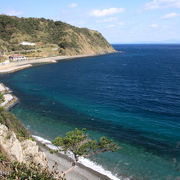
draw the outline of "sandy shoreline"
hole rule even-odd
[[[62,60],[66,60],[80,58],[93,56],[104,55],[102,54],[97,54],[93,55],[84,55],[68,56],[60,56],[50,57],[35,59],[28,60],[15,62],[12,62],[8,64],[0,65],[0,74],[6,73],[10,73],[14,72],[31,67],[32,67],[34,63],[35,64],[52,63],[56,63],[58,61]]]
[[[114,180],[119,180],[118,178],[111,174],[111,172],[105,170],[100,166],[93,163],[92,161],[87,160],[83,163],[78,163],[76,168],[72,171],[66,175],[67,180]],[[59,172],[65,171],[72,167],[72,165],[73,159],[67,155],[60,153],[56,153],[58,152],[51,153],[50,151],[53,145],[52,145],[50,141],[44,139],[37,136],[33,136],[35,139],[41,151],[44,152],[48,161],[49,170],[52,170],[55,163],[57,164],[56,169]],[[9,96],[10,94],[13,98],[11,101],[4,105],[5,110],[8,110],[18,103],[18,99],[14,96],[12,92],[8,87],[1,83],[1,87],[2,86],[1,90],[8,89]]]
[[[50,148],[46,146],[48,143],[47,144],[37,139],[37,136],[34,136],[37,143],[40,148],[41,151],[44,152],[48,160],[48,165],[50,170],[52,170],[52,168],[56,162],[56,167],[55,169],[59,172],[63,172],[72,167],[72,164],[73,160],[68,156],[64,154],[55,152],[54,153],[50,153]],[[82,163],[78,163],[76,168],[65,176],[67,180],[110,180],[115,179],[113,180],[118,180],[120,179],[114,176],[114,178],[111,178],[104,174],[97,171],[91,168],[94,168],[92,167],[86,166],[86,163],[84,166]],[[93,164],[92,165],[93,167]]]
[[[42,138],[35,136],[33,136],[35,139],[41,151],[44,152],[48,161],[48,166],[50,171],[53,170],[53,166],[54,166],[56,162],[56,171],[61,172],[63,171],[64,172],[70,168],[72,167],[73,159],[70,157],[64,154],[55,152],[53,153],[50,152],[51,149],[48,147],[52,147],[52,146],[51,142]],[[80,163],[78,163],[76,168],[72,171],[66,175],[67,180],[110,180],[112,179],[107,176],[86,166],[86,164],[84,165]],[[2,83],[0,85],[0,91],[5,93],[3,95],[5,99],[5,101],[3,105],[2,106],[6,109],[4,110],[8,110],[18,103],[18,99],[15,97],[10,89]],[[8,96],[6,95],[11,96],[12,99],[6,102],[6,100],[5,96]]]
[[[38,141],[38,146],[39,146],[41,151],[44,152],[48,160],[48,164],[50,171],[56,162],[57,164],[57,165],[55,169],[59,172],[63,172],[72,167],[72,162],[73,162],[71,158],[63,154],[59,153],[50,153],[50,150],[45,146],[39,142]],[[104,175],[99,173],[99,172],[94,171],[94,170],[87,167],[83,165],[78,163],[78,165],[74,170],[69,173],[67,173],[65,177],[66,177],[67,180],[111,180],[111,179]]]
[[[60,56],[37,59],[34,59],[26,61],[17,62],[13,62],[9,64],[4,65],[0,65],[0,73],[10,73],[18,71],[27,68],[34,66],[31,64],[55,63],[58,61],[78,58],[94,56],[99,56],[97,55],[82,55],[78,56]],[[112,179],[117,180],[120,178],[117,178],[110,173],[110,176],[104,175],[104,173],[103,173],[105,170],[97,172],[99,171],[96,168],[92,169],[91,166],[86,166],[86,163],[82,164],[83,163],[78,163],[78,167],[66,175],[67,180],[110,180]],[[71,167],[72,167],[72,159],[66,155],[59,153],[50,153],[50,149],[42,142],[36,139],[36,141],[39,146],[41,151],[44,152],[48,160],[48,164],[50,169],[52,169],[52,165],[53,167],[56,161],[57,163],[57,170],[60,172],[65,171]],[[8,110],[18,102],[18,98],[6,109]],[[113,176],[115,178],[109,178]]]

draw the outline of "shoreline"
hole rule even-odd
[[[8,64],[0,65],[0,74],[12,73],[18,71],[28,68],[32,67],[34,63],[35,64],[42,64],[57,63],[59,61],[64,60],[68,60],[82,58],[88,57],[99,56],[109,54],[116,53],[118,52],[108,52],[110,53],[94,54],[81,55],[69,56],[56,56],[40,58],[36,58],[28,60],[23,61],[11,62]]]
[[[4,103],[3,101],[0,105],[0,107],[1,107],[5,108],[3,109],[7,111],[9,110],[16,105],[19,101],[19,99],[13,94],[11,89],[10,89],[2,83],[0,83],[0,93],[3,95],[4,99]]]
[[[101,165],[97,164],[94,162],[90,160],[85,158],[81,158],[79,162],[78,161],[77,166],[70,174],[69,172],[66,176],[67,179],[73,179],[77,176],[78,180],[86,180],[84,179],[90,180],[88,179],[95,180],[120,180],[119,178],[114,175],[109,171],[104,169]],[[52,167],[56,162],[57,166],[57,168],[60,172],[64,171],[63,172],[70,168],[73,161],[73,160],[70,156],[70,154],[67,155],[60,152],[55,152],[51,153],[50,150],[54,150],[55,151],[57,149],[50,141],[38,136],[34,136],[32,137],[36,139],[35,140],[40,148],[41,151],[45,153],[47,158],[49,162],[50,169],[52,169]],[[130,179],[125,179],[128,180]],[[63,163],[64,161],[64,165]]]
[[[111,171],[106,170],[101,166],[90,160],[85,158],[81,158],[80,160],[81,161],[77,163],[77,168],[75,168],[72,172],[67,174],[66,178],[70,179],[74,179],[75,177],[79,180],[90,180],[88,179],[95,180],[121,180],[110,172]],[[52,170],[55,163],[56,161],[57,163],[57,168],[59,172],[63,171],[63,172],[72,167],[72,165],[73,159],[69,156],[65,154],[58,152],[51,153],[50,150],[55,150],[55,148],[50,141],[37,136],[36,136],[31,135],[34,137],[37,144],[42,152],[44,152],[47,158],[49,166],[49,169]],[[13,94],[12,90],[2,83],[0,83],[1,89],[2,87],[1,92],[3,92],[3,95],[11,95],[13,98],[2,106],[7,112],[19,102],[19,99],[15,96]]]

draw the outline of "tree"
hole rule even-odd
[[[2,93],[0,93],[0,103],[3,103],[5,101],[4,97]]]
[[[69,151],[71,151],[74,157],[74,161],[73,166],[75,167],[79,159],[79,157],[90,157],[90,156],[104,152],[108,152],[109,151],[113,152],[118,150],[119,148],[120,147],[111,140],[105,137],[102,137],[98,140],[93,140],[89,138],[87,133],[86,129],[75,129],[75,130],[68,132],[67,132],[65,137],[56,137],[52,142],[54,145],[58,147],[59,151],[67,153]],[[69,172],[69,170],[65,171],[68,172]],[[71,168],[70,168],[71,170],[73,169]]]

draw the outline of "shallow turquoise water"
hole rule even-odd
[[[13,89],[15,94],[20,98],[20,103],[12,110],[34,134],[50,139],[54,138],[58,135],[63,135],[68,131],[77,127],[88,128],[90,136],[97,137],[104,135],[114,139],[122,148],[119,152],[113,153],[106,153],[102,155],[94,157],[93,159],[115,174],[136,179],[174,179],[180,176],[180,71],[180,45],[120,45],[115,47],[125,52],[122,53],[60,62],[56,64],[52,64],[30,68],[10,75],[1,76],[2,80]]]

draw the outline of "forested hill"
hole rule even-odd
[[[34,43],[39,47],[51,47],[55,49],[59,54],[66,55],[89,54],[99,54],[104,53],[113,52],[114,50],[110,44],[106,40],[99,32],[85,28],[80,28],[64,23],[60,21],[55,21],[47,19],[41,18],[20,18],[12,16],[0,15],[0,50],[7,51],[27,49],[30,47],[20,45],[21,42],[26,41]]]

